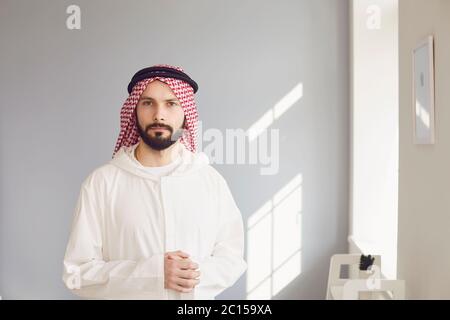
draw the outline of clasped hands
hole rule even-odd
[[[200,281],[199,277],[200,275],[200,271],[198,271],[198,264],[191,260],[189,254],[179,250],[177,251],[169,252],[165,253],[164,260],[164,285],[166,289],[172,289],[179,292],[186,293],[191,292]]]

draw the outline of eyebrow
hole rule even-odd
[[[151,97],[145,96],[144,96],[139,99],[141,100],[154,100],[152,101],[156,100]],[[164,100],[167,101],[174,101],[178,102],[178,99],[176,98],[171,98],[169,99]]]

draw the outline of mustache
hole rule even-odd
[[[155,123],[151,124],[146,127],[146,131],[147,131],[152,128],[159,127],[168,129],[171,133],[173,132],[173,128],[170,126],[165,124],[159,123]]]

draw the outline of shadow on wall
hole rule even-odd
[[[301,227],[302,195],[302,175],[298,174],[247,219],[247,260],[248,264],[246,288],[246,299],[271,299],[301,273]],[[268,129],[274,122],[297,103],[303,97],[303,84],[299,83],[272,108],[265,113],[261,118],[252,125],[248,131],[250,141],[255,140],[263,131]]]

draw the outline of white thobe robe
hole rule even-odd
[[[74,214],[69,238],[64,258],[63,281],[73,293],[84,298],[105,299],[212,299],[237,281],[247,268],[244,258],[244,232],[242,216],[234,200],[227,183],[220,173],[209,164],[205,154],[189,152],[183,145],[178,143],[175,149],[183,161],[168,175],[159,177],[151,174],[134,156],[134,149],[138,146],[122,147],[108,163],[96,169],[83,181]],[[192,260],[199,264],[200,282],[190,293],[182,293],[164,287],[164,253],[179,250],[189,253]]]

